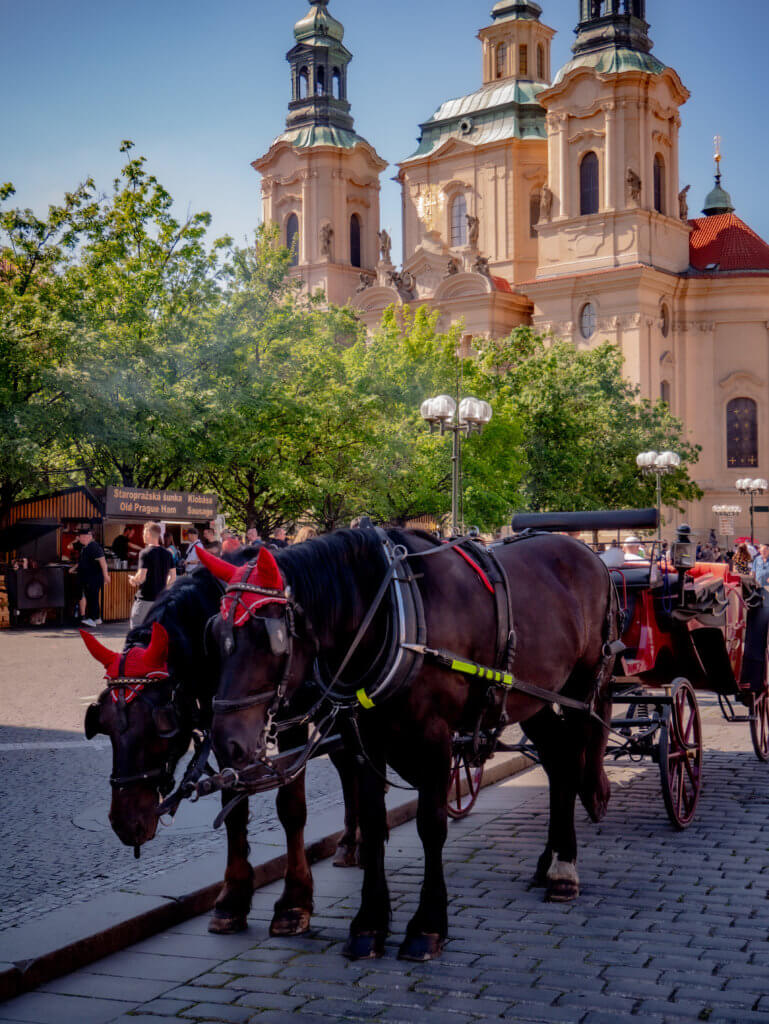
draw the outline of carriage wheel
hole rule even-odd
[[[703,749],[701,720],[695,692],[687,680],[679,678],[672,684],[672,704],[665,707],[659,745],[659,759],[663,798],[671,822],[679,831],[687,828],[693,820],[701,790]]]
[[[476,802],[481,788],[484,769],[483,762],[479,765],[473,765],[469,763],[466,752],[461,747],[454,750],[449,778],[447,811],[450,817],[456,820],[466,817]]]
[[[765,687],[760,694],[753,694],[750,712],[750,728],[753,745],[756,755],[762,762],[769,762],[769,690]]]

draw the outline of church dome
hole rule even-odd
[[[553,85],[558,85],[570,72],[582,67],[594,70],[598,74],[615,74],[632,71],[661,75],[667,67],[650,53],[624,47],[608,49],[580,53],[560,69],[555,77]]]
[[[311,0],[311,10],[294,26],[294,36],[298,42],[308,42],[312,40],[328,38],[341,43],[344,37],[344,27],[341,22],[332,17],[327,10],[328,0]]]
[[[730,195],[726,190],[721,187],[721,175],[719,174],[716,180],[716,184],[706,198],[705,205],[702,212],[707,216],[711,216],[728,213],[733,213],[735,209]]]

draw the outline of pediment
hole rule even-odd
[[[491,279],[483,274],[468,272],[462,272],[445,278],[435,292],[434,298],[436,302],[469,297],[476,297],[489,294],[494,290]]]
[[[392,287],[375,285],[351,296],[350,302],[351,306],[363,312],[382,312],[392,305],[403,306],[403,300],[397,290]]]
[[[723,389],[735,390],[741,387],[748,387],[753,390],[765,389],[766,382],[751,372],[746,370],[737,370],[727,375],[719,381],[719,386]]]

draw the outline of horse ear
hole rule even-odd
[[[212,554],[200,546],[197,550],[200,562],[217,578],[229,584],[238,570],[238,567]]]
[[[109,667],[117,656],[117,653],[110,650],[98,641],[95,636],[81,629],[79,632],[85,644],[93,658],[100,662],[105,668]]]
[[[143,656],[144,670],[147,672],[165,667],[167,659],[169,637],[165,628],[159,623],[155,622],[152,626],[152,630],[150,642]]]
[[[268,589],[279,590],[284,590],[284,582],[276,561],[270,550],[265,546],[260,549],[256,566],[259,585]]]

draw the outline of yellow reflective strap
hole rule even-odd
[[[452,670],[466,674],[475,675],[479,674],[477,666],[471,663],[468,663],[457,660],[453,660],[451,666]]]
[[[362,707],[366,709],[372,709],[375,705],[373,701],[367,694],[363,688],[355,693],[358,700]]]

